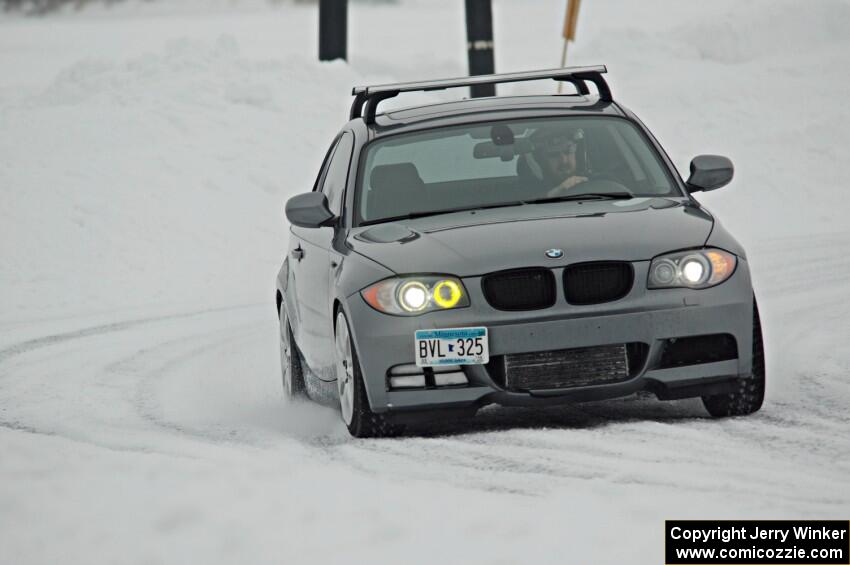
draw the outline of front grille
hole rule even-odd
[[[567,302],[576,305],[584,305],[597,304],[617,300],[627,295],[633,286],[634,273],[632,265],[627,262],[592,262],[571,265],[564,269],[564,289]]]
[[[532,310],[546,308],[554,305],[556,298],[556,288],[555,277],[549,269],[541,268],[531,268],[497,272],[482,277],[482,290],[487,301],[495,309],[509,311]]]
[[[631,365],[637,366],[641,363],[630,363],[627,344],[610,345],[506,355],[492,360],[487,367],[491,377],[498,384],[508,390],[531,390],[560,389],[623,382],[632,377]]]
[[[665,343],[659,366],[659,368],[668,368],[738,359],[737,343],[733,335],[727,334],[712,334],[708,335],[668,339]]]

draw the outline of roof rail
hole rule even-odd
[[[403,92],[444,90],[448,88],[465,87],[474,85],[493,84],[549,79],[568,82],[574,85],[579,93],[585,95],[590,93],[586,83],[591,82],[595,85],[601,101],[609,102],[613,100],[610,89],[602,76],[607,70],[604,65],[583,67],[568,67],[544,70],[463,77],[437,80],[354,87],[351,92],[355,97],[350,110],[350,120],[362,116],[367,124],[373,124],[378,104],[383,100],[394,97]],[[365,106],[365,116],[363,111]]]

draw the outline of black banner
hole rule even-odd
[[[850,521],[771,520],[756,521],[746,520],[714,521],[704,520],[668,520],[665,524],[665,564],[670,565],[701,565],[706,564],[753,565],[793,564],[806,565],[850,565]]]

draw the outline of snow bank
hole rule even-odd
[[[247,60],[240,56],[236,40],[226,36],[210,43],[187,40],[169,41],[160,52],[122,61],[86,59],[62,71],[48,86],[26,99],[3,107],[0,149],[5,165],[0,172],[4,195],[1,207],[4,298],[3,316],[15,319],[37,310],[61,314],[161,304],[214,304],[265,299],[279,251],[286,242],[282,211],[286,195],[309,189],[315,169],[339,123],[346,92],[356,76],[341,63],[322,65],[292,58],[277,60]],[[293,90],[318,82],[325,86],[306,96],[292,96]]]

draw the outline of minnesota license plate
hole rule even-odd
[[[467,328],[437,329],[431,330],[419,330],[415,332],[416,365],[421,366],[456,365],[485,364],[489,362],[489,356],[488,335],[486,326]]]

